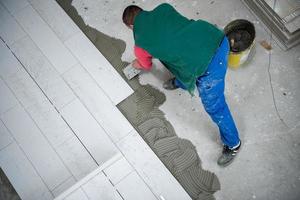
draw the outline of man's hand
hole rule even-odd
[[[143,69],[143,68],[137,59],[136,59],[132,61],[132,66],[137,69]]]

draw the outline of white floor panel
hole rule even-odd
[[[57,147],[57,151],[64,161],[65,164],[71,172],[74,177],[75,177],[77,181],[81,179],[91,172],[91,171],[95,170],[98,166],[91,156],[78,139],[77,137],[73,136],[72,138],[68,140],[64,143]]]
[[[5,82],[0,78],[0,96],[6,98],[1,98],[0,105],[0,115],[10,109],[17,105],[17,100],[13,94],[7,86]]]
[[[53,199],[53,197],[49,190],[46,186],[43,181],[33,167],[24,154],[20,149],[15,142],[4,149],[0,151],[0,165],[14,187],[19,196],[24,200],[48,200]]]
[[[80,31],[80,30],[77,26],[57,3],[55,0],[28,0],[34,8],[48,25],[49,25],[59,38],[63,42],[76,33]]]
[[[4,79],[14,74],[22,68],[22,67],[11,52],[10,50],[2,40],[0,40],[0,76]]]
[[[150,148],[136,131],[133,132],[117,144],[122,152],[123,152],[125,157],[132,165],[140,175],[143,179],[150,187],[157,197],[162,196],[166,199],[179,200],[189,200],[191,199],[188,195],[173,176]]]
[[[114,163],[110,166],[103,170],[104,172],[112,183],[113,184],[115,185],[119,183],[121,180],[132,172],[134,171],[133,167],[131,166],[125,158],[126,157],[122,157],[122,158]]]
[[[13,140],[13,139],[7,129],[4,125],[2,121],[0,121],[0,151],[14,141]]]
[[[58,38],[49,26],[43,21],[39,15],[31,6],[28,6],[21,11],[14,14],[14,15],[18,22],[37,45],[57,70],[58,72],[62,73],[66,71],[78,62],[72,55]]]
[[[57,111],[49,102],[50,101],[46,101],[32,106],[31,106],[26,109],[30,115],[33,120],[46,137],[50,143],[53,147],[56,147],[60,145],[66,141],[74,136],[73,132],[71,130]]]
[[[121,153],[119,153],[113,157],[109,160],[107,161],[103,164],[99,166],[88,174],[74,185],[57,197],[56,196],[55,200],[61,200],[66,198],[77,190],[81,188],[82,189],[84,185],[87,185],[86,189],[87,188],[92,191],[95,192],[97,192],[94,188],[99,186],[98,179],[93,179],[96,177],[100,174],[104,174],[105,175],[103,172],[103,170],[122,158],[122,157]],[[92,194],[90,198],[99,196],[99,194]],[[101,192],[103,190],[100,188],[99,192]],[[89,184],[92,180],[93,184]],[[107,186],[106,183],[102,186]],[[111,196],[116,196],[114,195],[108,195]],[[107,176],[106,180],[107,179],[106,181],[108,181]],[[87,192],[86,195],[88,195]],[[113,185],[112,183],[111,186]]]
[[[2,0],[0,3],[0,25],[1,23],[0,34],[1,38],[9,45],[13,44],[14,42],[23,37],[26,35],[25,33],[15,20],[6,9],[6,8],[1,5]]]
[[[89,151],[96,161],[100,165],[111,158],[118,153],[117,149],[110,139],[106,133],[102,128],[83,105],[79,100],[75,100],[64,108],[63,108],[61,112],[63,116],[67,122],[72,128],[75,133]]]
[[[126,118],[122,114],[112,103],[102,90],[98,86],[88,73],[80,66],[82,65],[78,65],[63,75],[65,79],[80,99],[85,105],[90,112],[100,124],[109,136],[116,142],[128,134],[133,128]]]
[[[64,200],[89,200],[88,198],[81,188],[78,189],[65,198]]]
[[[28,73],[32,76],[39,86],[55,106],[60,109],[66,105],[74,99],[76,98],[72,91],[63,80],[55,69],[41,51],[29,37],[30,36],[26,36],[11,46],[12,50],[25,67]]]
[[[104,91],[115,105],[119,103],[134,92],[130,87],[121,77],[117,72],[100,52],[96,48],[82,32],[80,32],[66,41],[65,43],[72,53],[75,55],[82,65],[90,74],[98,84]]]
[[[138,175],[136,172],[133,172],[126,177],[119,183],[116,186],[117,190],[119,191],[122,196],[124,200],[134,200],[138,199],[149,200],[157,200],[157,199],[149,188]]]
[[[33,105],[39,103],[46,101],[47,99],[40,89],[25,70],[17,59],[8,47],[0,41],[0,51],[4,53],[0,55],[0,75],[14,94],[24,107],[28,107]],[[9,96],[7,96],[7,101],[9,101]]]
[[[25,153],[28,158],[33,164],[35,168],[43,179],[44,182],[46,183],[50,190],[54,188],[66,180],[71,176],[70,172],[67,169],[52,147],[42,134],[35,124],[25,111],[24,109],[18,106],[5,113],[2,117],[4,123],[16,140]]]
[[[5,80],[8,86],[12,91],[20,102],[25,108],[32,106],[36,104],[40,104],[48,100],[45,95],[44,95],[40,89],[23,68],[21,68],[18,72],[6,79]]]
[[[109,180],[103,173],[99,173],[98,175],[93,178],[88,182],[86,184],[82,185],[82,188],[88,197],[89,200],[100,200],[98,199],[105,200],[122,200],[122,199],[116,190],[113,186],[109,181]]]
[[[1,3],[12,13],[14,13],[21,10],[30,4],[28,2],[27,0],[1,0]]]
[[[76,184],[77,181],[73,176],[71,177],[51,191],[55,198],[56,197],[58,196],[73,185]]]

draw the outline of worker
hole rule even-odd
[[[135,5],[131,5],[126,8],[123,13],[123,21],[127,27],[133,30],[135,44],[134,51],[136,58],[132,63],[133,67],[139,69],[150,70],[152,66],[152,57],[156,58],[160,60],[175,77],[163,83],[163,87],[168,90],[173,90],[179,88],[185,89],[192,94],[195,88],[197,88],[204,107],[206,111],[217,125],[219,129],[221,139],[223,143],[223,148],[222,153],[217,162],[221,166],[226,166],[231,163],[240,149],[241,143],[237,129],[229,109],[226,103],[224,93],[224,81],[227,68],[227,62],[228,54],[230,49],[228,40],[224,33],[215,26],[205,21],[188,19],[176,11],[170,4],[165,3],[158,6],[151,11],[146,11]]]

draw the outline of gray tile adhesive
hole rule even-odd
[[[117,106],[119,109],[135,128],[141,136],[156,154],[173,175],[176,178],[192,199],[199,200],[210,200],[215,199],[213,193],[220,190],[220,184],[216,175],[208,171],[202,169],[201,162],[194,145],[188,140],[179,138],[176,134],[173,127],[166,119],[163,112],[158,108],[166,99],[163,93],[149,85],[141,85],[136,77],[129,81],[125,77],[121,70],[130,63],[121,61],[122,54],[125,50],[126,45],[124,41],[110,37],[85,24],[81,17],[78,14],[76,10],[71,4],[72,0],[56,0],[66,12],[74,21],[99,50],[126,81],[132,87],[135,92]]]

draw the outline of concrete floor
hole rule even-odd
[[[128,44],[122,59],[130,62],[134,58],[132,51],[133,42],[132,33],[121,23],[121,12],[129,4],[134,3],[146,9],[151,9],[160,3],[165,2],[170,3],[183,14],[190,18],[201,18],[222,27],[234,19],[241,18],[252,21],[255,25],[257,34],[255,50],[253,59],[246,65],[237,70],[228,70],[226,94],[228,102],[240,133],[243,144],[242,150],[234,163],[225,169],[217,166],[216,161],[222,148],[217,128],[207,116],[197,96],[192,98],[188,93],[180,90],[172,91],[165,91],[162,87],[162,82],[170,76],[157,61],[152,72],[140,75],[140,83],[145,84],[149,83],[164,92],[167,98],[166,102],[159,108],[165,112],[167,118],[172,124],[180,137],[189,139],[196,146],[204,167],[217,174],[221,183],[221,190],[214,195],[219,200],[255,199],[272,200],[278,199],[295,200],[300,198],[300,78],[300,45],[288,51],[282,51],[268,30],[264,26],[245,6],[240,0],[225,1],[217,0],[204,0],[200,1],[186,0],[149,1],[141,0],[132,1],[126,0],[121,1],[115,0],[108,1],[100,0],[74,0],[73,4],[84,19],[86,23],[104,33],[123,40]],[[263,40],[271,43],[273,49],[269,51],[265,50],[258,42]]]

